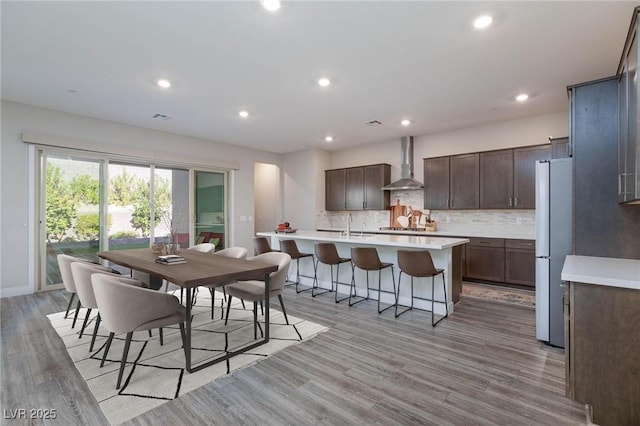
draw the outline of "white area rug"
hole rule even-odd
[[[48,315],[50,322],[63,341],[76,367],[88,385],[110,423],[116,425],[133,418],[201,386],[259,361],[280,350],[311,338],[329,329],[318,324],[288,315],[290,325],[286,324],[282,312],[272,308],[270,312],[271,325],[269,342],[249,352],[231,358],[228,366],[224,361],[191,374],[187,373],[179,328],[175,326],[164,329],[164,345],[160,346],[158,329],[154,330],[151,339],[147,331],[134,333],[120,390],[115,388],[126,335],[115,335],[104,367],[99,367],[108,333],[101,325],[93,352],[88,352],[95,321],[96,310],[92,311],[90,321],[81,340],[79,334],[86,311],[81,309],[75,328],[71,329],[74,310],[64,319],[65,312]],[[215,319],[211,321],[211,299],[208,291],[200,289],[196,305],[193,310],[192,335],[192,366],[222,354],[227,347],[231,349],[253,341],[253,322],[252,303],[246,303],[247,309],[243,309],[239,300],[234,299],[227,327],[221,317],[221,294],[216,293]],[[275,298],[270,305],[280,306]]]

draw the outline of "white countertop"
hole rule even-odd
[[[565,260],[561,275],[562,281],[568,281],[640,290],[640,260],[583,256],[569,255]]]
[[[459,238],[436,237],[419,233],[412,235],[367,234],[362,235],[358,232],[352,232],[350,236],[345,235],[340,232],[312,231],[299,230],[293,233],[259,232],[258,235],[271,237],[276,236],[283,239],[295,239],[342,243],[400,247],[440,250],[468,243],[469,239]]]
[[[362,232],[367,233],[409,235],[423,235],[443,237],[453,236],[460,237],[493,238],[520,239],[524,239],[535,240],[535,227],[531,226],[507,225],[469,225],[438,223],[438,231],[433,232],[429,231],[400,231],[373,229],[363,229]],[[339,232],[345,230],[334,228],[319,228],[318,230],[324,231]],[[351,233],[359,233],[361,229],[354,229]]]

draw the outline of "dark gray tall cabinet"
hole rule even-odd
[[[568,88],[570,99],[570,141],[574,164],[574,253],[578,255],[619,258],[640,259],[640,205],[618,204],[618,88],[617,79],[613,77],[606,79],[575,85]]]

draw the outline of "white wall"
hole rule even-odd
[[[548,143],[548,136],[559,137],[568,136],[568,111],[563,111],[556,113],[550,114],[446,132],[436,134],[414,137],[414,178],[423,181],[423,158],[450,155]],[[391,163],[391,182],[400,178],[400,164],[401,158],[400,139],[392,141],[331,152],[331,168],[339,168],[380,163]],[[410,136],[410,128],[407,131]]]
[[[284,216],[282,220],[288,221],[291,227],[298,229],[316,229],[316,212],[324,209],[324,199],[325,185],[324,170],[330,169],[330,152],[317,149],[309,149],[284,155],[283,166],[284,170],[283,177],[283,189]]]
[[[1,123],[2,127],[0,153],[1,166],[0,175],[0,219],[2,266],[0,273],[0,290],[2,296],[30,293],[35,287],[34,278],[29,275],[30,262],[33,257],[29,250],[29,206],[35,189],[29,183],[29,172],[28,145],[22,142],[22,133],[34,133],[86,142],[93,145],[98,144],[107,152],[122,153],[137,149],[141,152],[151,153],[151,158],[198,158],[201,163],[235,162],[239,167],[232,178],[233,193],[230,209],[232,221],[236,226],[232,234],[233,244],[252,247],[253,222],[241,227],[240,216],[254,216],[254,162],[266,162],[280,166],[282,159],[281,155],[151,130],[33,107],[2,100],[1,113]]]
[[[279,194],[281,185],[280,182],[280,169],[274,164],[256,163],[254,177],[254,191],[255,209],[254,213],[255,223],[254,228],[255,232],[264,232],[273,231],[280,221],[281,207]]]

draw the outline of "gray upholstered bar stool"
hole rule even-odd
[[[394,272],[393,271],[393,263],[381,262],[378,255],[376,247],[351,247],[352,267],[353,272],[351,286],[349,306],[353,305],[369,298],[369,271],[378,271],[378,313],[381,313],[393,306],[397,306],[397,297]],[[380,305],[381,293],[384,292],[381,288],[381,280],[382,270],[391,267],[391,274],[393,282],[393,292],[395,303],[388,306],[381,310]],[[367,279],[367,296],[361,298],[355,302],[351,303],[351,297],[360,297],[356,295],[355,274],[356,267],[365,271]]]
[[[314,264],[314,281],[312,289],[312,297],[334,291],[334,282],[335,284],[335,294],[334,298],[336,304],[350,297],[345,297],[341,299],[338,298],[339,265],[343,263],[351,262],[351,258],[344,258],[339,256],[335,243],[319,242],[314,243],[314,251],[316,260]],[[325,290],[319,293],[314,292],[318,289],[317,271],[319,262],[320,263],[330,266],[331,280],[331,290]],[[335,281],[334,280],[333,267],[335,264],[337,271]]]
[[[428,250],[397,250],[398,263],[400,270],[398,286],[398,292],[396,300],[399,298],[402,275],[403,272],[411,277],[411,305],[398,314],[397,303],[396,305],[395,316],[397,317],[409,310],[413,309],[413,297],[414,277],[431,277],[432,285],[431,309],[432,323],[433,328],[443,319],[448,317],[448,306],[444,270],[435,268],[432,258]],[[442,279],[444,294],[445,312],[447,314],[434,323],[434,300],[435,276],[442,274]]]
[[[291,256],[291,260],[296,260],[296,281],[294,282],[289,281],[290,284],[295,284],[296,293],[313,290],[313,287],[308,288],[303,290],[299,290],[300,278],[299,267],[300,269],[299,263],[300,259],[306,258],[310,258],[313,263],[313,253],[303,253],[299,252],[297,245],[295,241],[290,239],[291,240],[280,240],[280,248],[281,252],[289,254]]]

